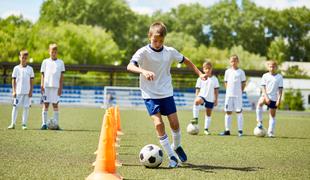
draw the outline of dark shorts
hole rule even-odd
[[[202,100],[203,98],[204,103],[202,105],[206,106],[205,107],[205,108],[212,109],[213,109],[214,105],[214,103],[212,102],[207,101],[204,97],[199,96]]]
[[[266,105],[271,109],[277,109],[276,102],[277,101],[270,101],[269,105]]]
[[[163,115],[167,116],[176,112],[177,112],[175,102],[173,96],[169,97],[160,99],[144,99],[145,104],[147,109],[150,116],[157,114],[159,112]]]

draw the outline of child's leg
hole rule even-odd
[[[27,124],[29,113],[29,107],[24,107],[22,119],[22,124],[25,125]]]
[[[242,134],[243,126],[243,117],[242,110],[241,112],[237,112],[238,127],[238,131],[240,132],[240,130]]]
[[[16,122],[16,120],[18,113],[18,106],[14,105],[13,106],[11,116],[11,126],[15,126]]]
[[[47,118],[48,114],[48,111],[49,103],[45,103],[43,104],[42,113],[42,126],[45,125],[46,125],[48,117]]]
[[[269,121],[269,123],[268,134],[272,134],[273,135],[274,133],[276,121],[275,117],[276,113],[276,109],[274,108],[270,108]]]
[[[165,132],[165,127],[160,113],[158,113],[156,114],[151,116],[151,117],[153,120],[157,135],[158,135],[160,144],[161,144],[164,150],[165,150],[169,157],[175,156],[174,155],[174,153],[170,145],[169,139],[166,133]]]
[[[258,127],[262,127],[263,115],[263,111],[262,107],[264,104],[264,99],[265,98],[261,97],[258,102],[257,105],[256,111],[256,115],[257,123]]]
[[[208,130],[209,127],[211,122],[211,117],[212,109],[210,108],[206,108],[205,124],[205,130]]]
[[[225,131],[230,131],[231,127],[231,116],[232,112],[231,111],[227,111],[225,115]]]
[[[53,111],[54,109],[53,116],[55,121],[58,126],[59,118],[58,103],[54,103],[52,104],[53,106]]]
[[[199,112],[199,106],[204,103],[203,99],[199,98],[201,97],[196,97],[196,98],[193,105],[193,119],[192,123],[195,124],[199,123],[198,122]]]

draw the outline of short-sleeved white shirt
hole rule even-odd
[[[279,88],[283,88],[283,79],[282,75],[278,74],[272,75],[272,74],[268,72],[269,73],[265,73],[262,77],[261,84],[261,86],[265,86],[267,95],[269,99],[273,101],[277,101],[278,96],[278,92]]]
[[[235,70],[236,69],[230,68],[225,71],[224,80],[227,84],[226,91],[226,97],[242,97],[242,82],[245,82],[246,80],[245,72],[241,69],[239,68]]]
[[[43,60],[41,67],[40,73],[44,73],[44,87],[52,87],[59,88],[59,84],[61,75],[61,73],[65,71],[65,67],[63,61],[59,59],[55,60],[53,60],[50,58]]]
[[[218,80],[215,76],[211,76],[213,77],[209,77],[207,80],[203,80],[200,78],[197,79],[196,85],[195,87],[200,89],[198,96],[199,96],[203,97],[206,101],[210,102],[214,102],[215,96],[214,97],[214,92],[216,88],[219,88],[219,84]]]
[[[132,63],[136,63],[142,68],[149,71],[154,72],[155,76],[154,80],[152,81],[147,80],[141,73],[139,78],[140,80],[139,82],[143,100],[144,99],[159,99],[167,97],[173,96],[173,91],[171,73],[170,75],[171,64],[175,61],[180,63],[184,61],[184,56],[175,49],[171,47],[164,46],[160,51],[153,49],[150,45],[146,45],[138,50],[133,56],[131,60]]]
[[[24,67],[20,65],[16,65],[13,70],[12,77],[14,79],[16,79],[16,94],[29,94],[30,88],[30,80],[34,78],[34,72],[32,67],[28,65],[25,67]]]

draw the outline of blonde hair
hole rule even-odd
[[[272,60],[270,60],[266,62],[267,67],[269,65],[275,65],[277,67],[278,66],[276,61]]]
[[[167,33],[167,31],[166,27],[163,22],[157,21],[159,22],[155,22],[152,24],[151,25],[149,29],[148,36],[150,37],[154,35],[156,36],[165,37]]]
[[[22,50],[19,52],[19,56],[28,55],[28,51],[26,50]]]
[[[231,59],[239,61],[239,57],[235,54],[234,54],[230,56],[230,60]]]
[[[210,66],[212,69],[212,63],[208,60],[207,60],[203,63],[203,67]]]
[[[53,43],[49,45],[49,50],[57,50],[57,44]]]

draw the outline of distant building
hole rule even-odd
[[[306,79],[289,79],[285,78],[284,81],[284,91],[289,89],[293,89],[295,90],[299,89],[303,97],[304,105],[305,108],[308,109],[310,108],[310,80]],[[260,97],[260,86],[261,78],[255,77],[250,77],[247,82],[247,87],[246,85],[245,91],[247,92],[248,98],[250,102],[251,103],[256,105],[257,102],[259,97]]]
[[[280,67],[280,70],[283,71],[287,70],[288,68],[292,66],[296,66],[297,65],[299,69],[303,71],[307,76],[310,76],[310,62],[293,62],[285,61],[287,62],[283,62]]]

